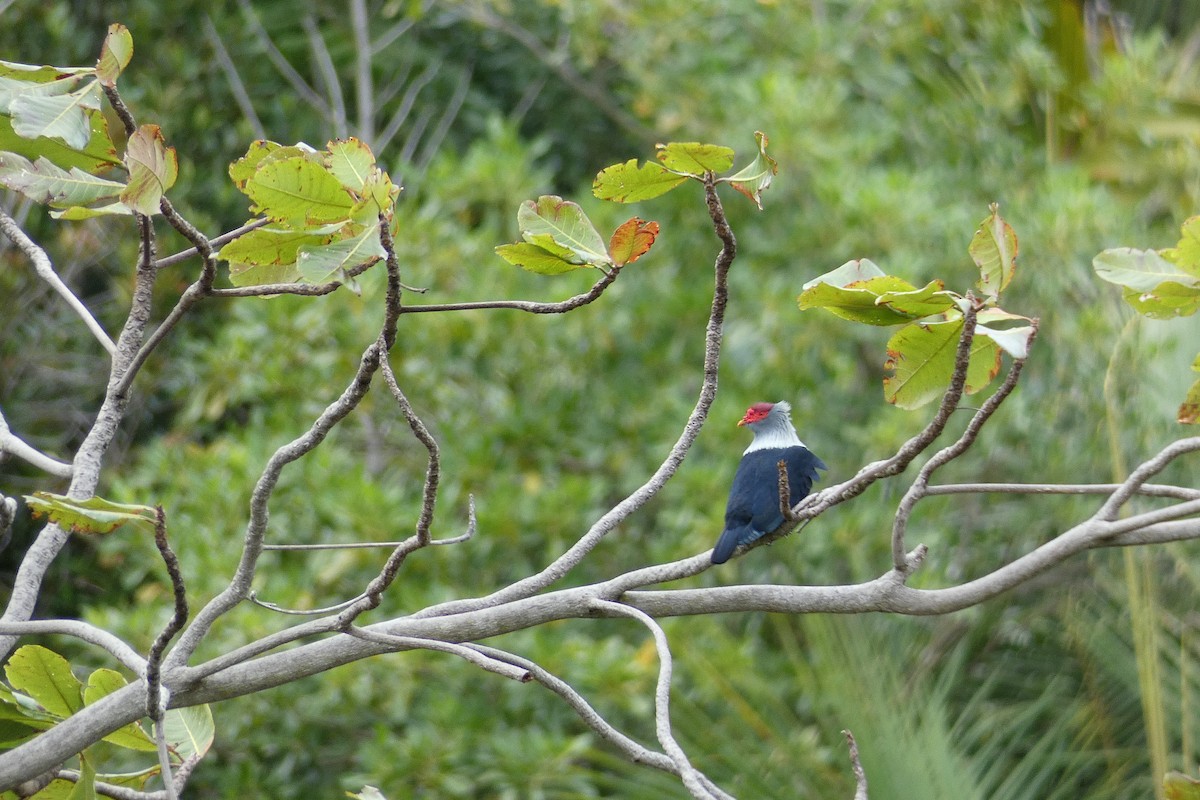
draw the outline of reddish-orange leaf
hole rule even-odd
[[[652,221],[645,221],[635,216],[618,227],[611,237],[609,245],[610,254],[616,266],[623,266],[635,261],[649,250],[654,243],[660,229],[659,223]]]

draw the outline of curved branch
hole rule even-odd
[[[656,733],[660,743],[676,765],[684,785],[696,800],[707,800],[714,796],[703,783],[702,776],[691,764],[686,754],[673,736],[669,706],[673,667],[673,661],[665,632],[653,619],[643,612],[629,606],[602,599],[592,600],[592,607],[617,615],[629,617],[642,623],[651,633],[654,639],[660,663],[659,675],[655,695],[655,711]]]
[[[0,622],[0,635],[18,637],[34,635],[64,635],[73,637],[103,649],[110,654],[118,661],[136,674],[141,675],[145,672],[146,660],[125,642],[109,632],[79,620],[54,619],[17,622]]]

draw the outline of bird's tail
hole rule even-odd
[[[712,552],[711,563],[716,564],[722,564],[728,560],[739,545],[754,538],[752,529],[748,525],[725,529]]]

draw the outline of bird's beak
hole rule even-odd
[[[747,420],[744,416],[737,424],[739,426],[743,426],[747,424]]]

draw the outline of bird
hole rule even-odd
[[[737,425],[749,427],[755,438],[744,452],[733,479],[726,508],[724,529],[711,555],[712,564],[725,563],[739,546],[752,542],[779,527],[785,521],[780,506],[778,462],[785,461],[787,470],[790,498],[793,504],[809,494],[814,481],[819,479],[818,469],[828,469],[823,460],[810,451],[798,437],[790,417],[791,407],[786,401],[772,403],[762,402],[751,405]]]

